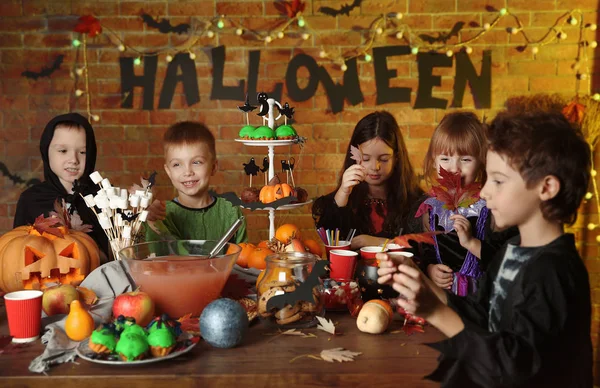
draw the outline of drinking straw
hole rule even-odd
[[[356,232],[356,229],[352,229],[350,238],[346,241],[351,241],[353,238]]]
[[[387,239],[386,239],[383,245],[381,252],[385,252],[386,247],[387,245],[390,240],[389,238]]]
[[[339,244],[339,230],[340,229],[336,228],[336,236],[335,245],[338,246]]]
[[[350,239],[351,234],[353,229],[349,229],[349,231],[347,235],[345,240],[343,241],[349,241]]]

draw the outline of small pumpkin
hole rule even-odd
[[[359,313],[357,319],[357,326],[360,331],[372,334],[380,334],[386,331],[393,319],[393,310],[390,304],[384,300],[374,299],[365,303]]]
[[[100,262],[98,245],[86,233],[68,229],[63,226],[52,229],[57,235],[38,230],[35,226],[21,226],[16,228],[0,237],[0,289],[6,292],[16,291],[23,289],[45,289],[47,284],[52,283],[70,284],[76,287],[92,271],[99,266]]]
[[[269,203],[282,198],[290,196],[295,194],[294,189],[289,185],[285,183],[282,183],[271,186],[269,185],[263,186],[259,194],[259,200],[263,203]]]
[[[87,312],[79,300],[73,300],[70,305],[70,311],[64,324],[65,332],[70,339],[74,341],[81,341],[91,336],[95,326],[93,318],[88,311]]]

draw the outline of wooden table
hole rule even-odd
[[[436,367],[438,352],[424,345],[445,338],[442,334],[432,327],[425,327],[425,333],[417,333],[410,336],[399,330],[403,322],[399,316],[385,335],[373,335],[362,333],[356,328],[355,319],[348,314],[328,314],[343,335],[335,337],[315,328],[301,330],[306,333],[314,333],[318,338],[303,338],[285,335],[273,335],[277,331],[258,322],[252,325],[241,346],[231,349],[217,349],[202,341],[188,353],[172,360],[137,366],[110,366],[92,363],[78,358],[75,362],[52,366],[47,375],[30,373],[27,368],[31,360],[42,353],[44,348],[40,341],[28,345],[15,354],[0,354],[0,387],[18,387],[55,388],[78,387],[91,388],[113,386],[141,387],[168,386],[172,388],[209,386],[226,387],[250,386],[255,387],[329,387],[334,386],[357,387],[434,387],[438,385],[422,378]],[[293,358],[303,354],[319,354],[321,350],[342,347],[352,351],[363,352],[353,362],[331,363],[304,357],[290,363]],[[4,306],[0,304],[0,335],[8,335],[8,330]]]

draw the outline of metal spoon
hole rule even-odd
[[[225,234],[217,243],[211,251],[208,256],[208,258],[212,258],[218,253],[237,231],[241,225],[245,217],[242,216],[234,222]]]

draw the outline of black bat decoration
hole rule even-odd
[[[151,16],[145,13],[144,12],[141,16],[142,19],[149,27],[158,29],[160,33],[166,34],[172,32],[179,34],[186,33],[190,30],[190,24],[184,23],[179,24],[173,27],[168,19],[163,18],[159,21],[156,20]]]
[[[214,197],[220,197],[228,201],[234,206],[238,206],[252,211],[259,210],[267,208],[271,208],[276,209],[281,206],[287,205],[295,201],[298,202],[297,197],[293,196],[288,196],[267,204],[260,202],[255,202],[245,203],[241,201],[237,194],[233,192],[229,192],[218,194],[212,191],[209,191],[210,195]]]
[[[28,70],[21,73],[21,75],[27,78],[36,80],[41,77],[51,77],[49,76],[59,69],[64,59],[64,55],[61,54],[56,57],[53,63],[50,67],[42,67],[41,72],[36,72]]]
[[[281,160],[282,170],[283,171],[290,171],[290,167],[289,166],[288,161],[284,160]]]
[[[153,171],[149,177],[147,179],[148,183],[148,187],[147,188],[149,189],[153,187],[155,185],[157,173],[156,171]]]
[[[294,291],[280,295],[276,295],[270,298],[267,302],[267,311],[270,311],[275,308],[281,309],[288,305],[293,306],[300,301],[304,301],[310,303],[316,303],[312,289],[320,284],[319,278],[327,273],[327,265],[330,262],[326,260],[318,260],[315,264],[310,274],[304,282],[298,285]]]
[[[280,108],[277,104],[277,107],[280,113],[287,117],[288,119],[292,119],[294,114],[294,108],[289,106],[289,104],[290,103],[286,102],[283,107],[284,108]]]
[[[438,32],[436,37],[430,35],[424,34],[419,34],[419,38],[426,42],[430,44],[438,43],[442,43],[444,44],[454,36],[458,36],[458,34],[465,24],[464,22],[457,22],[453,27],[449,33],[442,33]]]
[[[245,103],[243,106],[238,106],[238,109],[245,113],[251,112],[252,111],[256,109],[256,106],[254,106],[250,105],[249,100],[248,94],[246,94],[246,98]]]
[[[293,157],[288,160],[288,167],[290,171],[293,171],[295,164],[295,157],[294,159]]]
[[[264,116],[269,113],[268,96],[266,93],[262,92],[258,94],[257,99],[258,103],[261,105],[261,109],[259,113],[257,113],[257,115],[262,116]]]
[[[118,209],[117,212],[121,214],[121,218],[125,221],[129,221],[129,222],[133,221],[137,218],[140,213],[134,213],[130,211],[123,211],[120,209]]]
[[[326,15],[330,16],[335,17],[339,15],[345,15],[349,16],[350,12],[354,9],[360,7],[362,0],[355,0],[350,4],[345,4],[338,9],[333,8],[329,7],[319,7],[318,11]]]
[[[258,172],[259,170],[260,172],[260,167],[255,164],[255,159],[252,157],[249,162],[250,163],[243,163],[244,169],[246,175],[250,175],[257,176]]]
[[[41,180],[37,179],[38,178],[33,178],[26,181],[22,178],[19,175],[10,173],[10,172],[4,163],[0,162],[0,172],[5,176],[12,182],[15,184],[24,184],[28,187],[33,185],[36,184],[41,183]]]
[[[263,167],[260,170],[261,172],[266,173],[266,171],[268,171],[270,165],[268,157],[264,157],[263,160],[263,164],[262,162]]]

